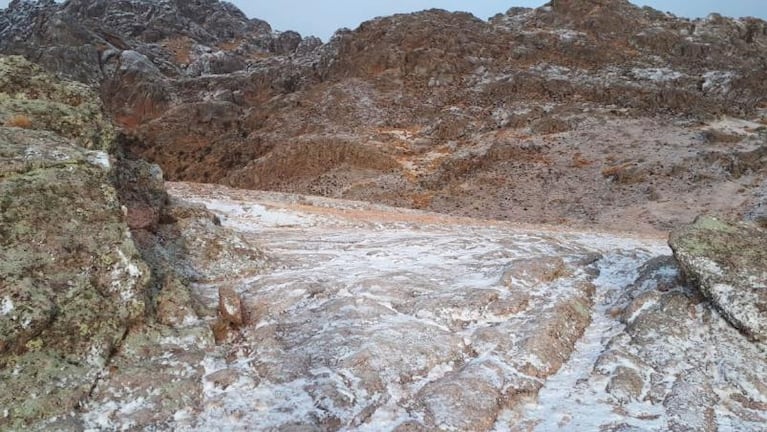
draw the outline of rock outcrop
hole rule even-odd
[[[767,341],[767,247],[767,231],[752,224],[744,223],[730,223],[711,217],[700,217],[692,224],[676,230],[671,234],[670,243],[675,255],[687,277],[698,286],[701,292],[731,324],[754,340]]]
[[[1,56],[0,61],[0,125],[38,130],[48,130],[85,148],[112,152],[116,134],[115,128],[105,114],[99,97],[90,87],[78,82],[63,82],[52,78],[50,74],[37,65],[30,62],[19,56]]]
[[[19,57],[0,57],[0,188],[0,364],[0,380],[5,388],[0,398],[0,428],[15,429],[77,410],[88,397],[107,363],[131,326],[143,321],[146,312],[150,274],[133,241],[111,178],[113,168],[111,156],[103,150],[111,147],[115,131],[101,114],[101,105],[96,94],[79,84],[60,82]]]
[[[169,200],[161,171],[156,165],[125,157],[120,147],[125,139],[111,124],[96,93],[84,84],[60,80],[18,56],[0,57],[0,247],[0,379],[6,389],[0,397],[0,427],[4,430],[82,430],[84,419],[80,414],[86,404],[131,394],[164,408],[136,414],[144,422],[159,422],[201,399],[203,367],[199,366],[205,351],[213,348],[216,310],[207,310],[190,293],[188,284],[235,273],[254,274],[265,268],[265,257],[255,245],[222,228],[215,216],[203,208]],[[183,373],[163,363],[166,351],[185,349],[188,360],[199,364]],[[122,383],[120,395],[102,391],[99,382],[107,379]],[[149,379],[144,372],[154,371]]]

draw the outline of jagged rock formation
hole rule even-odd
[[[118,122],[132,137],[129,150],[161,165],[169,179],[222,183],[238,187],[298,192],[357,199],[466,215],[536,222],[619,226],[628,220],[640,228],[668,228],[678,221],[689,220],[704,208],[726,215],[743,216],[759,206],[765,179],[764,164],[767,25],[757,18],[736,20],[715,16],[691,21],[620,1],[556,1],[537,9],[514,8],[485,22],[467,14],[435,10],[375,19],[352,31],[340,31],[326,44],[289,32],[274,34],[263,21],[249,20],[233,7],[213,0],[192,3],[154,0],[109,2],[93,0],[56,5],[51,2],[15,2],[0,15],[0,51],[24,53],[54,71],[90,82],[101,82],[104,101]],[[721,115],[738,116],[741,120],[714,121]],[[41,22],[56,23],[37,31]]]
[[[767,341],[767,247],[767,231],[745,223],[733,224],[709,217],[701,217],[696,220],[694,224],[677,229],[671,235],[670,244],[685,274],[700,287],[701,291],[706,297],[732,324],[754,340]]]

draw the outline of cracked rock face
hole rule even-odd
[[[130,327],[145,318],[149,270],[141,258],[126,224],[118,195],[112,183],[113,159],[106,151],[113,149],[114,129],[102,114],[102,106],[96,94],[82,84],[58,80],[20,57],[0,57],[0,379],[4,387],[0,400],[0,428],[10,430],[23,429],[77,410],[87,399],[107,363]]]
[[[144,318],[149,272],[139,255],[123,217],[120,203],[109,179],[109,156],[103,152],[86,150],[51,132],[0,127],[0,305],[0,380],[5,385],[0,400],[0,428],[21,428],[25,424],[76,410],[88,396],[103,367],[131,325]]]
[[[763,228],[747,223],[731,223],[711,217],[700,217],[694,223],[675,230],[670,237],[670,244],[685,273],[700,289],[703,294],[722,314],[732,324],[754,340],[767,341],[767,246],[767,231]]]

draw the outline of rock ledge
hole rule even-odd
[[[671,235],[669,243],[684,272],[730,323],[754,340],[763,341],[767,340],[767,247],[767,231],[749,223],[730,223],[711,217],[699,217],[694,223],[674,231]]]

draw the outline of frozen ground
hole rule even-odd
[[[199,370],[197,404],[179,410],[159,429],[196,430],[490,431],[553,430],[761,430],[767,409],[767,365],[763,348],[748,342],[709,309],[692,290],[681,285],[664,239],[588,232],[565,232],[554,229],[457,218],[350,202],[230,189],[218,186],[177,183],[168,185],[172,195],[209,206],[226,226],[261,247],[270,259],[271,271],[195,285],[195,293],[211,308],[216,307],[220,285],[232,286],[242,298],[247,324],[230,340],[176,367]],[[143,426],[132,414],[142,409],[142,399],[90,406],[89,424],[93,430]]]

